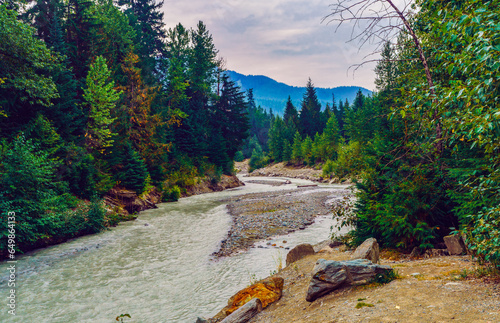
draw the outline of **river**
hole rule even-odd
[[[194,322],[197,316],[211,317],[227,304],[227,299],[240,289],[246,287],[252,280],[264,278],[276,269],[281,259],[284,265],[287,250],[283,248],[253,248],[246,252],[220,259],[213,259],[210,255],[216,250],[230,227],[231,219],[222,200],[228,197],[257,192],[283,190],[295,185],[311,183],[304,180],[291,179],[292,185],[274,186],[250,183],[245,186],[227,191],[182,198],[178,202],[160,204],[157,209],[141,212],[137,220],[123,223],[112,229],[95,235],[87,236],[18,257],[16,267],[16,316],[8,315],[7,299],[10,289],[7,285],[10,263],[0,263],[0,297],[0,322],[113,322],[118,315],[128,313],[131,317],[123,322],[150,322],[187,323]],[[275,238],[270,242],[285,247],[290,247],[303,242],[316,243],[328,238],[333,220],[329,217],[318,217],[315,223],[303,230]],[[345,186],[324,185],[325,189],[332,189],[332,194]]]

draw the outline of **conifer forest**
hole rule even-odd
[[[27,1],[7,0],[0,5],[0,226],[1,254],[5,257],[9,232],[7,211],[16,212],[17,248],[22,252],[85,234],[98,232],[121,220],[104,209],[103,198],[113,187],[123,187],[142,195],[155,188],[161,192],[163,201],[177,200],[185,188],[197,178],[207,177],[217,182],[223,174],[234,175],[234,161],[249,159],[251,171],[279,161],[294,166],[322,167],[324,178],[351,179],[356,183],[356,201],[353,214],[343,216],[344,224],[353,227],[348,239],[354,245],[374,236],[382,246],[406,250],[431,248],[447,234],[462,233],[470,250],[479,260],[500,266],[500,3],[496,1],[461,0],[416,0],[411,15],[404,16],[404,23],[391,38],[383,39],[375,68],[375,92],[366,96],[360,91],[352,102],[334,97],[325,107],[319,103],[313,81],[309,78],[300,106],[294,106],[289,97],[282,116],[255,104],[252,90],[245,92],[226,75],[223,61],[207,25],[165,27],[160,2],[153,0],[43,0]],[[367,26],[363,36],[371,36],[378,31]]]

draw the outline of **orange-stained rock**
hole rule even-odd
[[[260,298],[263,308],[265,308],[270,304],[280,299],[282,295],[283,286],[284,282],[283,278],[279,277],[272,277],[267,279],[260,281],[240,291],[228,300],[228,308],[225,309],[225,314],[228,315],[232,313],[239,308],[254,298]]]

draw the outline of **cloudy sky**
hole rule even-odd
[[[264,75],[289,85],[304,86],[310,76],[316,87],[332,87],[348,85],[362,86],[370,90],[374,89],[374,65],[370,64],[358,69],[353,76],[352,69],[347,75],[347,70],[350,65],[362,62],[370,48],[363,48],[360,52],[355,43],[347,43],[352,29],[346,25],[335,33],[335,25],[322,24],[322,18],[330,13],[329,5],[333,0],[188,0],[184,1],[164,0],[164,19],[168,29],[180,22],[187,28],[194,28],[199,20],[203,21],[213,36],[214,42],[221,56],[225,58],[227,68],[243,74]]]

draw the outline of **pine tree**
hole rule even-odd
[[[138,56],[132,53],[129,53],[122,64],[122,68],[124,73],[127,78],[127,84],[124,86],[119,86],[118,89],[123,92],[122,104],[125,112],[126,120],[122,120],[125,135],[133,144],[134,148],[151,166],[159,162],[156,157],[163,155],[166,151],[166,145],[159,143],[155,137],[157,129],[160,127],[161,123],[160,117],[151,111],[151,104],[156,95],[156,88],[151,88],[143,83],[140,69],[136,67],[138,60]]]
[[[298,126],[298,112],[294,105],[293,104],[289,95],[286,104],[284,115],[283,119],[286,124],[289,124],[289,122],[293,122],[296,127]]]
[[[77,142],[84,133],[85,123],[85,116],[84,112],[81,108],[81,100],[78,96],[78,85],[74,74],[71,70],[69,61],[67,57],[68,52],[68,48],[62,32],[61,20],[56,13],[52,18],[50,26],[50,33],[46,42],[55,52],[59,53],[62,57],[61,61],[57,69],[52,73],[52,78],[57,87],[59,98],[52,100],[53,104],[50,108],[44,110],[43,112],[54,124],[59,134],[67,141]]]
[[[111,146],[113,142],[112,138],[113,134],[110,128],[115,119],[111,117],[111,111],[115,109],[116,103],[120,98],[120,94],[114,88],[114,81],[110,81],[110,72],[107,67],[105,60],[102,56],[98,56],[93,64],[91,64],[86,80],[86,87],[84,91],[83,97],[87,104],[88,114],[87,128],[85,136],[87,149],[100,151],[104,148]]]
[[[219,130],[225,141],[226,145],[226,152],[228,157],[233,160],[234,156],[243,143],[244,139],[248,136],[248,131],[249,127],[247,113],[247,103],[245,100],[245,95],[234,81],[230,80],[228,76],[224,76],[221,95],[217,102],[212,120],[212,127]]]
[[[301,109],[299,119],[300,127],[300,131],[303,136],[313,137],[318,131],[320,134],[323,128],[321,121],[321,105],[317,97],[316,90],[313,85],[310,78],[307,83],[306,88],[301,105]]]
[[[270,158],[272,158],[275,162],[279,162],[283,160],[283,149],[284,149],[283,145],[285,140],[284,133],[286,125],[281,117],[277,116],[274,121],[269,132],[269,152]]]
[[[326,146],[326,159],[334,160],[337,156],[337,152],[338,148],[341,143],[341,138],[340,131],[338,126],[337,119],[333,114],[328,120],[327,124],[322,134],[324,143]]]
[[[302,139],[300,133],[297,131],[295,134],[293,143],[292,148],[291,161],[292,159],[293,163],[297,164],[301,162],[303,158],[302,151]]]
[[[313,147],[313,143],[312,139],[308,136],[307,136],[302,143],[301,148],[301,152],[303,160],[304,158],[304,163],[308,165],[314,165]]]
[[[146,84],[150,86],[155,86],[162,81],[160,78],[161,74],[157,67],[159,58],[166,56],[165,44],[166,32],[163,20],[164,15],[162,11],[163,4],[163,0],[158,1],[154,0],[119,0],[118,4],[125,7],[125,13],[128,17],[131,25],[135,31],[135,39],[134,43],[140,64],[139,67],[142,73],[142,77]]]
[[[92,57],[92,45],[95,44],[95,32],[98,27],[98,22],[91,12],[94,4],[91,0],[69,0],[68,5],[68,15],[65,26],[67,34],[68,54],[71,64],[72,70],[79,84],[83,84],[91,62],[96,57]]]

